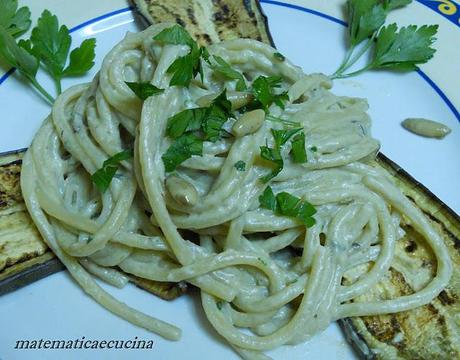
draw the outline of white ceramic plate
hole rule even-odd
[[[182,297],[172,302],[164,302],[133,286],[118,290],[105,286],[109,291],[136,308],[180,326],[183,330],[183,338],[177,343],[165,341],[114,316],[87,297],[64,271],[0,298],[0,359],[173,359],[238,359],[235,354],[213,330],[204,316],[197,294]],[[386,72],[368,73],[352,80],[336,81],[334,91],[339,94],[369,98],[374,137],[381,139],[383,152],[403,167],[458,213],[460,209],[460,162],[458,156],[460,148],[460,94],[454,90],[460,83],[460,72],[455,68],[460,62],[460,48],[452,45],[459,42],[460,30],[456,4],[450,1],[417,1],[406,9],[394,12],[391,18],[401,24],[440,23],[437,57],[418,73],[396,74]],[[272,35],[279,50],[294,62],[302,66],[306,72],[332,73],[341,61],[345,50],[344,35],[346,30],[341,19],[344,1],[318,1],[287,2],[263,1],[263,8],[268,16]],[[89,0],[73,1],[42,0],[39,5],[30,0],[23,3],[30,6],[36,17],[43,8],[48,8],[68,24],[74,26],[72,34],[75,45],[87,37],[97,37],[97,61],[91,76],[98,69],[105,53],[122,38],[126,31],[137,31],[131,12],[123,0],[94,2]],[[0,117],[2,124],[0,135],[0,152],[27,147],[43,119],[49,111],[49,107],[16,77],[5,71],[0,78]],[[269,354],[276,359],[353,359],[354,355],[345,341],[336,324],[332,324],[325,332],[315,337],[308,343],[293,347],[283,347]],[[14,350],[16,340],[75,340],[83,337],[87,340],[132,340],[136,338],[155,341],[152,350]],[[452,133],[442,141],[418,137],[403,130],[399,124],[405,117],[424,117],[438,120],[451,127]],[[77,81],[64,81],[64,88]]]

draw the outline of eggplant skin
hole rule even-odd
[[[427,189],[415,180],[397,165],[380,153],[373,165],[388,172],[403,192],[427,217],[446,243],[453,263],[453,275],[447,287],[430,303],[412,310],[388,315],[356,317],[340,320],[339,322],[348,339],[362,359],[460,359],[460,217],[438,199]],[[394,263],[384,278],[368,293],[353,300],[357,302],[383,300],[411,294],[422,287],[436,274],[436,259],[424,240],[407,222],[403,227],[406,234],[397,244]]]
[[[265,15],[261,10],[259,2],[254,0],[134,0],[136,7],[149,24],[164,22],[175,22],[183,26],[197,41],[201,45],[209,45],[224,40],[228,40],[240,38],[249,38],[258,40],[267,43],[274,44],[268,29],[267,19]]]

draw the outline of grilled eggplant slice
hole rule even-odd
[[[42,240],[40,235],[27,212],[22,197],[20,187],[20,174],[23,150],[7,153],[0,157],[0,295],[13,290],[63,268]]]
[[[401,168],[381,153],[373,165],[388,172],[395,180],[398,186],[408,198],[422,210],[442,236],[448,248],[453,264],[453,275],[447,287],[430,304],[405,312],[379,316],[358,317],[341,320],[340,324],[348,339],[363,358],[370,359],[460,359],[460,217],[451,210],[422,185],[416,181]],[[407,233],[397,244],[395,261],[386,277],[367,294],[355,299],[356,302],[390,298],[410,294],[424,286],[436,272],[436,259],[418,233],[408,224],[403,224],[403,230]]]
[[[63,265],[54,255],[42,239],[27,211],[23,200],[20,185],[20,175],[22,159],[25,149],[16,151],[0,154],[0,295],[13,291],[35,281],[64,269]],[[187,288],[185,283],[174,283],[153,281],[142,279],[129,275],[131,282],[137,286],[166,300],[171,300],[183,294]]]
[[[135,4],[140,12],[150,24],[161,22],[176,22],[185,27],[188,32],[202,45],[207,45],[224,40],[229,40],[239,38],[251,38],[267,43],[274,44],[268,29],[268,25],[266,17],[261,10],[259,0],[166,0],[162,1],[158,0],[134,0]]]

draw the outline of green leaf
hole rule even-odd
[[[279,130],[271,129],[271,131],[275,141],[275,146],[279,149],[294,135],[298,132],[303,130],[303,128],[296,128],[294,129],[284,130]]]
[[[264,208],[271,210],[274,212],[277,212],[277,203],[276,198],[270,186],[267,186],[264,191],[259,197],[259,202],[261,207]]]
[[[279,148],[271,148],[267,146],[260,146],[260,156],[264,159],[273,163],[274,167],[272,171],[268,174],[262,177],[261,180],[262,182],[266,183],[275,177],[283,170],[284,164]]]
[[[70,61],[68,66],[63,72],[63,76],[79,76],[83,75],[91,69],[94,65],[95,53],[96,39],[94,38],[84,40],[79,47],[74,49],[70,54]]]
[[[239,171],[244,172],[246,169],[246,163],[244,161],[240,160],[238,161],[234,164],[234,167]]]
[[[305,134],[302,130],[302,132],[296,135],[292,140],[291,154],[295,163],[305,163],[307,160],[307,154],[305,148]]]
[[[181,136],[186,132],[198,130],[201,128],[201,125],[206,114],[207,108],[196,108],[192,109],[188,109],[184,110],[169,118],[168,120],[166,132],[167,135],[172,138],[177,138]]]
[[[183,86],[187,87],[190,83],[193,78],[200,72],[202,72],[201,62],[200,61],[201,51],[197,48],[192,48],[192,51],[188,54],[182,57],[177,58],[169,67],[166,72],[173,74],[169,84],[171,86]]]
[[[213,56],[214,60],[215,60],[216,64],[212,66],[213,70],[230,80],[237,80],[236,89],[238,91],[242,91],[247,90],[247,88],[244,77],[241,73],[234,69],[221,57],[217,56]]]
[[[190,54],[185,56],[177,58],[169,67],[166,72],[173,74],[172,75],[169,85],[172,86],[188,86],[194,76],[194,59]]]
[[[199,139],[196,135],[192,134],[185,134],[175,140],[162,157],[166,172],[170,172],[175,170],[180,164],[194,155],[202,156],[203,146],[203,140]]]
[[[187,31],[180,25],[177,24],[169,28],[163,30],[152,38],[155,40],[161,42],[165,44],[182,45],[187,45],[191,47],[196,47],[196,43],[191,37]]]
[[[308,227],[314,226],[315,222],[313,216],[316,212],[316,209],[309,202],[295,196],[286,192],[279,193],[275,196],[272,189],[268,186],[259,198],[260,207],[271,210],[278,215],[291,217],[298,220]]]
[[[266,183],[279,174],[282,170],[284,166],[284,162],[281,155],[281,151],[283,146],[293,135],[302,130],[302,128],[296,128],[298,129],[283,130],[279,130],[271,129],[271,131],[275,141],[275,148],[271,148],[267,146],[260,146],[260,154],[262,158],[273,163],[275,165],[273,169],[270,173],[266,175],[261,178],[262,182]]]
[[[175,25],[170,28],[165,29],[155,36],[154,35],[154,40],[167,44],[182,45],[187,45],[190,47],[190,51],[187,55],[177,58],[166,71],[172,75],[169,86],[188,86],[193,78],[194,78],[199,72],[203,80],[203,68],[200,59],[202,58],[209,63],[209,54],[206,48],[199,48],[196,43],[184,28],[179,25]]]
[[[215,98],[210,106],[207,110],[204,118],[202,124],[202,129],[206,140],[213,142],[217,141],[220,138],[223,124],[226,122],[231,115],[231,102],[227,100],[226,93],[226,89],[219,95],[219,96]]]
[[[28,30],[31,24],[30,15],[31,15],[29,7],[22,7],[18,10],[18,4],[17,0],[0,0],[0,24],[11,36],[16,37],[20,36]]]
[[[288,100],[287,92],[283,92],[279,94],[274,93],[274,89],[280,87],[281,82],[283,78],[276,76],[268,77],[262,76],[257,77],[252,84],[252,88],[256,101],[260,105],[255,107],[263,108],[267,112],[269,107],[274,103],[281,108],[284,109],[284,101]]]
[[[425,63],[432,58],[436,50],[430,47],[435,40],[434,36],[437,32],[438,26],[434,24],[430,26],[426,25],[419,27],[412,25],[398,29],[396,24],[391,24],[381,29],[378,35],[375,50],[374,59],[371,64],[371,68],[390,68],[400,70],[412,70],[417,69],[417,64]]]
[[[210,55],[208,51],[205,47],[200,47],[199,51],[200,55],[200,57],[210,65],[211,65],[211,63],[209,59],[210,57]],[[200,60],[198,66],[198,70],[202,83],[204,80],[204,69],[201,61]]]
[[[101,192],[105,192],[108,188],[112,180],[116,173],[121,162],[130,158],[133,156],[133,152],[130,150],[126,150],[120,152],[116,154],[104,161],[103,166],[94,173],[91,177],[92,181],[98,188]]]
[[[8,32],[8,29],[15,14],[18,6],[18,4],[17,0],[0,0],[0,26],[3,26]]]
[[[2,27],[0,27],[0,56],[11,66],[16,68],[25,76],[30,80],[35,78],[39,65],[38,60],[23,47],[18,45],[15,41],[13,37]],[[27,42],[21,42],[26,46]]]
[[[278,207],[278,211],[280,215],[296,218],[309,228],[315,224],[315,220],[312,216],[316,213],[316,209],[310,203],[292,195],[286,192],[282,192],[278,194],[277,193],[276,198]]]
[[[348,0],[347,4],[348,6],[348,11],[349,33],[351,46],[355,46],[367,38],[371,36],[384,24],[386,16],[386,12],[383,5],[381,4],[379,0]]]
[[[56,16],[51,14],[48,10],[44,10],[41,16],[38,20],[37,25],[32,31],[31,39],[32,43],[38,54],[40,59],[44,64],[47,70],[52,76],[55,79],[60,79],[67,59],[71,43],[71,38],[68,29],[65,25],[59,26],[58,20]]]
[[[228,119],[231,115],[231,104],[226,97],[226,89],[221,94],[214,99],[209,107],[201,108],[187,109],[180,112],[169,118],[167,123],[166,134],[170,137],[176,139],[181,138],[186,134],[194,133],[194,136],[201,141],[207,141],[216,142],[222,135],[222,126]]]
[[[138,83],[134,82],[125,82],[128,87],[136,94],[136,96],[142,100],[146,100],[149,97],[155,95],[160,94],[164,92],[164,89],[161,89],[148,82],[142,82]]]
[[[309,149],[313,152],[317,152],[317,147],[315,146],[313,146]]]
[[[411,3],[413,1],[411,0],[384,0],[383,3],[383,5],[386,11],[390,11],[394,9],[403,7]]]

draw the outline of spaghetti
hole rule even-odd
[[[132,323],[172,340],[180,339],[180,329],[125,305],[103,290],[92,275],[120,288],[128,282],[127,274],[158,281],[189,282],[200,289],[205,313],[215,330],[228,341],[244,359],[265,359],[263,352],[285,344],[295,344],[305,340],[327,327],[329,323],[343,317],[392,313],[411,309],[430,302],[446,285],[451,275],[451,261],[443,241],[424,216],[400,191],[389,177],[367,163],[379,150],[379,143],[370,136],[370,121],[365,100],[334,95],[330,92],[331,80],[320,74],[307,75],[287,60],[275,60],[273,48],[253,40],[241,39],[219,43],[208,48],[210,54],[219,56],[242,74],[248,83],[260,76],[282,76],[281,87],[289,97],[284,109],[274,104],[268,109],[277,122],[267,119],[251,133],[204,143],[203,155],[189,157],[172,174],[165,171],[162,156],[172,143],[165,133],[168,119],[184,109],[197,107],[203,98],[217,96],[224,88],[230,96],[244,98],[247,94],[235,91],[238,81],[222,78],[205,61],[203,79],[193,79],[189,87],[169,86],[170,75],[167,71],[173,61],[187,52],[186,45],[165,45],[153,40],[154,36],[172,24],[157,24],[139,33],[130,33],[105,57],[101,70],[91,83],[72,87],[57,99],[50,116],[45,120],[23,160],[21,186],[28,210],[46,242],[85,291],[107,309]],[[375,302],[350,302],[376,285],[393,264],[396,242],[402,237],[401,216],[426,239],[437,259],[437,272],[429,283],[414,294]],[[283,148],[284,169],[269,182],[274,193],[287,192],[316,206],[315,224],[308,228],[294,218],[282,216],[260,206],[258,199],[268,185],[259,179],[270,171],[270,165],[259,157],[260,145],[274,145],[270,129],[282,129],[286,122],[301,123],[307,142],[305,163],[296,163],[288,157],[289,147]],[[107,192],[100,192],[90,179],[108,157],[132,147],[135,158],[123,161]],[[165,91],[142,102],[126,85],[125,81],[150,83]],[[181,203],[164,184],[172,176],[179,180],[174,182],[179,191],[192,191],[196,201]],[[360,272],[351,283],[341,281],[357,268]],[[244,106],[234,111],[237,119],[244,113]],[[235,167],[236,162],[245,162],[244,172]],[[230,129],[236,119],[229,119],[223,128]]]

